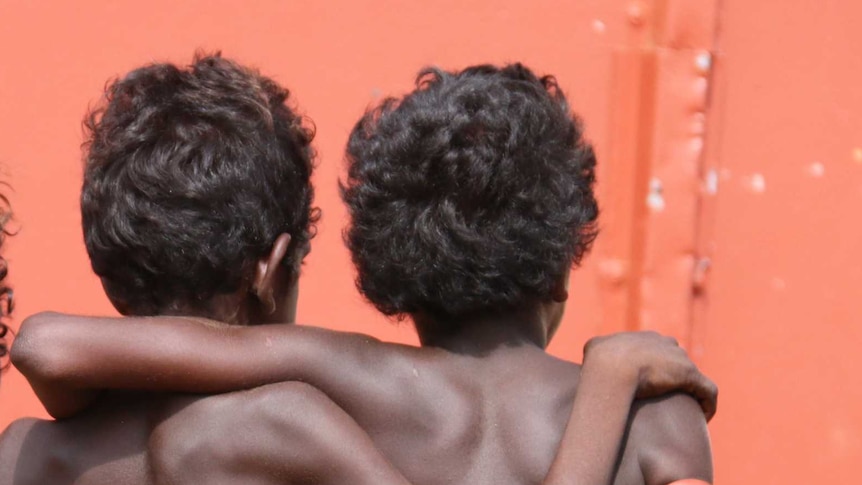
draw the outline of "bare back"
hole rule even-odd
[[[580,366],[554,358],[536,347],[501,348],[484,356],[469,356],[434,350],[426,366],[416,366],[414,386],[404,386],[403,397],[410,400],[400,407],[403,411],[366,428],[382,451],[413,483],[438,484],[538,484],[545,478],[562,438],[578,386]],[[671,396],[665,399],[638,403],[634,408],[627,442],[622,454],[616,484],[634,485],[686,478],[712,479],[703,469],[708,469],[710,453],[702,411],[690,396]],[[674,461],[666,455],[646,456],[646,452],[655,441],[664,441],[665,448],[678,457],[673,470],[663,469],[661,462]],[[667,436],[674,431],[682,436]]]
[[[560,443],[571,410],[579,375],[579,366],[552,358],[538,351],[523,355],[517,351],[501,350],[507,354],[476,357],[453,354],[430,359],[426,369],[417,368],[416,383],[399,417],[408,427],[386,425],[380,432],[369,429],[382,451],[414,483],[442,484],[447,483],[481,484],[503,483],[518,484],[542,483]]]
[[[231,437],[225,441],[234,452],[214,465],[212,461],[184,462],[182,472],[191,477],[185,482],[211,485],[234,483],[238,473],[247,468],[253,475],[258,470],[255,459],[282,464],[281,472],[266,476],[267,483],[296,484],[404,485],[403,477],[387,462],[356,423],[321,392],[301,383],[287,382],[222,396],[133,394],[120,393],[107,396],[85,414],[63,421],[24,419],[15,422],[0,437],[0,485],[143,485],[176,484],[177,480],[166,467],[177,462],[164,459],[176,451],[176,446],[193,446],[197,437],[218,430],[230,431]],[[172,446],[163,451],[164,443],[154,431],[166,427],[184,432]],[[260,427],[259,432],[250,433],[246,424],[253,422]]]
[[[561,441],[579,381],[579,366],[554,358],[535,346],[502,347],[484,355],[458,354],[439,349],[370,344],[378,358],[361,366],[341,366],[333,382],[313,381],[366,430],[378,448],[411,483],[436,484],[538,484],[544,479]],[[653,484],[662,479],[699,478],[711,480],[710,457],[702,411],[693,399],[684,395],[636,405],[615,483],[628,485]],[[290,426],[280,436],[272,422],[251,416],[246,420],[202,432],[192,423],[222,419],[248,405],[245,397],[231,402],[231,395],[224,395],[220,407],[198,408],[180,412],[158,431],[162,461],[176,465],[165,467],[180,473],[191,463],[206,463],[210,470],[219,467],[233,468],[230,457],[243,455],[241,447],[234,444],[238,432],[268,440],[267,447],[273,449],[290,445]],[[650,448],[650,442],[665,440],[663,451],[648,456],[641,452]],[[667,414],[679,422],[671,429],[656,428],[668,424],[656,418]],[[688,448],[684,464],[673,460],[679,448]],[[264,405],[280,406],[264,392],[257,395]],[[193,483],[201,474],[195,474],[191,480],[178,479],[176,483]],[[260,474],[265,474],[266,464],[260,459]]]
[[[123,393],[105,397],[92,409],[78,417],[63,421],[24,419],[17,421],[8,428],[0,439],[0,485],[42,485],[65,484],[96,485],[114,483],[133,485],[144,485],[152,483],[148,464],[147,443],[154,420],[165,410],[171,398]]]
[[[121,327],[111,320],[79,317],[92,331],[83,333],[66,322],[54,331],[39,332],[52,337],[28,343],[46,355],[61,355],[49,350],[60,341],[62,348],[87,348],[86,357],[47,363],[33,360],[27,368],[64,369],[73,376],[99,376],[80,390],[138,385],[146,389],[214,393],[269,383],[278,384],[200,399],[173,414],[153,430],[149,459],[174,483],[291,483],[273,478],[287,474],[301,438],[315,440],[313,450],[325,458],[311,461],[330,464],[332,457],[360,455],[362,436],[377,448],[412,483],[430,484],[541,484],[558,449],[580,380],[580,367],[548,355],[540,345],[484,331],[485,338],[461,339],[444,346],[414,347],[385,343],[368,336],[295,325],[268,325],[240,328],[210,327],[186,320],[127,319]],[[711,457],[704,415],[692,397],[676,395],[637,403],[633,409],[616,478],[617,484],[662,485],[684,478],[712,480]],[[171,334],[171,345],[141,346],[141,334]],[[284,387],[298,384],[288,381],[303,381],[314,393],[302,391],[299,399],[284,395]],[[351,441],[335,431],[351,425],[364,431],[359,441]],[[336,426],[317,411],[328,405],[341,415]],[[75,339],[95,335],[106,345],[82,346]],[[367,460],[354,460],[353,468]],[[345,480],[330,483],[359,483]]]

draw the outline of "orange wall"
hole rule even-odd
[[[730,483],[855,483],[862,454],[862,319],[862,269],[857,255],[862,246],[862,84],[862,31],[858,28],[862,7],[859,2],[796,0],[751,2],[727,1],[723,12],[716,65],[713,119],[717,120],[705,164],[719,173],[719,192],[705,202],[701,245],[713,261],[705,298],[697,302],[695,325],[705,351],[701,362],[722,385],[721,415],[712,428],[720,476]]]
[[[718,480],[728,483],[810,483],[830,479],[845,484],[862,451],[862,395],[857,383],[862,360],[855,351],[862,338],[855,316],[862,297],[862,269],[852,263],[853,249],[862,247],[862,228],[855,222],[862,198],[862,92],[860,88],[862,35],[853,21],[862,8],[853,2],[828,1],[658,0],[636,3],[619,0],[375,2],[204,1],[40,2],[4,0],[0,5],[0,156],[20,230],[6,248],[17,299],[16,319],[41,310],[102,314],[113,312],[90,271],[81,239],[77,201],[80,179],[80,121],[87,106],[97,100],[107,79],[153,59],[187,62],[196,48],[217,49],[276,78],[295,93],[297,102],[318,127],[319,168],[314,181],[324,218],[301,282],[300,322],[371,333],[387,340],[414,342],[411,330],[379,318],[355,293],[347,254],[339,238],[345,215],[335,191],[347,132],[366,106],[383,93],[406,91],[419,67],[430,64],[453,68],[479,62],[524,61],[539,71],[556,74],[598,148],[604,232],[592,257],[573,275],[570,308],[552,352],[576,360],[588,335],[620,328],[659,328],[679,335],[723,389],[719,415],[712,425]],[[18,373],[10,372],[0,387],[0,428],[18,416],[44,414]],[[644,208],[650,179],[663,179],[665,209]],[[711,262],[693,298],[693,273],[705,257]],[[698,54],[713,52],[714,69],[697,67]],[[710,172],[719,180],[717,192],[701,189]]]
[[[342,2],[337,8],[325,7],[323,2],[175,2],[167,0],[150,2],[0,2],[0,113],[0,163],[7,168],[20,233],[10,241],[6,252],[17,297],[16,319],[44,309],[99,314],[113,312],[91,272],[82,243],[77,201],[80,183],[80,122],[87,106],[97,101],[106,80],[152,60],[189,61],[196,48],[224,50],[224,54],[259,68],[292,89],[302,110],[317,123],[319,164],[315,179],[318,203],[325,215],[301,280],[300,322],[368,332],[390,340],[415,341],[410,327],[388,322],[363,303],[352,285],[352,269],[340,235],[345,216],[336,192],[346,135],[365,108],[383,93],[408,91],[419,68],[433,63],[452,68],[480,62],[525,61],[540,71],[555,72],[591,126],[590,136],[603,147],[606,119],[608,54],[614,30],[622,30],[608,19],[607,32],[600,34],[592,27],[595,16],[610,18],[612,11],[599,0],[574,7],[552,4],[528,6],[515,2],[501,9],[493,2],[478,2],[470,8],[455,0],[418,8],[403,2]],[[597,332],[597,309],[589,304],[597,292],[587,272],[580,272],[574,279],[575,304],[555,349],[576,358],[586,335]],[[17,416],[41,412],[37,403],[15,372],[2,383],[0,426]]]

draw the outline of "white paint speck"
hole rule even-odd
[[[853,149],[852,154],[854,160],[858,163],[862,163],[862,148],[856,147],[858,148]]]
[[[647,198],[647,205],[651,210],[659,212],[664,210],[666,204],[663,195],[663,187],[661,181],[655,177],[650,180],[650,186]]]
[[[777,291],[781,291],[785,289],[786,287],[786,283],[784,279],[778,277],[774,277],[773,279],[772,277],[771,285],[773,289]]]
[[[754,173],[749,179],[749,186],[752,191],[756,193],[763,193],[766,189],[766,181],[764,176],[759,173]]]
[[[599,19],[595,19],[592,23],[592,27],[593,31],[597,33],[602,34],[606,31],[606,25],[603,21]]]
[[[811,176],[818,178],[823,176],[825,172],[825,168],[823,164],[819,162],[813,162],[809,167],[808,171]]]
[[[719,180],[719,176],[716,170],[714,168],[708,170],[705,177],[704,184],[706,193],[710,195],[714,195],[718,192]]]
[[[705,74],[710,70],[712,62],[712,55],[708,52],[703,52],[698,54],[695,58],[695,65],[698,71]]]

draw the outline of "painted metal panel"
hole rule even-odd
[[[862,206],[862,30],[862,3],[836,0],[656,0],[365,2],[202,1],[98,2],[30,2],[0,1],[0,161],[15,192],[10,194],[21,229],[6,251],[18,301],[18,317],[40,310],[111,313],[81,245],[77,199],[80,181],[80,119],[107,79],[154,58],[185,62],[196,48],[219,49],[285,82],[318,128],[319,168],[314,182],[325,217],[302,279],[300,318],[303,322],[368,333],[393,341],[416,342],[408,328],[383,320],[356,295],[340,232],[345,216],[335,191],[346,134],[364,107],[384,93],[407,91],[416,70],[429,63],[453,68],[479,62],[524,61],[541,72],[556,74],[598,149],[602,233],[593,253],[573,275],[568,315],[550,350],[563,357],[578,359],[583,342],[592,334],[624,329],[653,328],[676,335],[722,387],[721,411],[712,426],[719,483],[848,483],[862,454],[862,367],[860,314],[862,267],[853,260],[862,243],[858,212]],[[13,372],[0,385],[0,427],[19,416],[43,413],[21,377]]]
[[[704,199],[698,245],[712,263],[701,297],[695,299],[694,340],[702,364],[720,382],[722,395],[719,414],[712,426],[718,480],[727,483],[842,483],[855,483],[862,454],[862,354],[858,351],[862,341],[862,266],[856,260],[862,244],[862,158],[857,151],[862,144],[862,29],[862,6],[857,2],[799,0],[790,2],[724,0],[722,4],[704,174],[713,193]]]

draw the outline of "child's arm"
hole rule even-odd
[[[42,313],[27,318],[22,324],[12,350],[12,361],[28,380],[51,415],[57,418],[68,417],[84,409],[101,389],[217,393],[245,389],[271,383],[293,380],[308,382],[321,390],[359,419],[358,409],[374,410],[375,415],[386,415],[381,410],[405,409],[403,382],[411,382],[419,358],[416,348],[381,342],[369,336],[310,327],[283,324],[246,327],[230,326],[185,317],[121,318],[72,316],[52,313]]]
[[[647,398],[661,395],[677,390],[688,391],[698,399],[707,418],[711,418],[716,409],[717,387],[700,373],[674,339],[651,332],[621,333],[593,339],[586,346],[580,382],[569,422],[558,453],[545,481],[544,485],[595,485],[612,483],[634,397]]]
[[[198,400],[161,423],[154,434],[153,459],[159,471],[176,484],[246,480],[264,481],[276,477],[284,481],[298,473],[317,477],[321,483],[407,483],[405,479],[387,463],[363,430],[320,391],[301,383],[289,382]],[[610,485],[632,401],[638,393],[646,396],[679,388],[696,390],[714,405],[715,387],[701,375],[673,341],[652,333],[618,335],[593,340],[586,350],[582,375],[571,418],[558,457],[545,485]],[[241,440],[238,436],[253,436],[252,440]]]
[[[252,387],[287,380],[302,380],[314,384],[355,416],[363,409],[375,409],[377,415],[388,416],[381,409],[409,408],[400,399],[411,394],[402,385],[412,379],[417,359],[413,348],[382,343],[368,336],[286,325],[243,327],[205,326],[188,318],[102,318],[41,314],[25,320],[13,351],[13,360],[31,382],[49,411],[56,416],[68,416],[80,410],[98,389],[127,389],[213,393]],[[605,483],[595,470],[612,470],[633,395],[638,391],[661,391],[661,376],[668,390],[682,388],[705,398],[711,389],[673,375],[651,374],[636,360],[588,358],[586,362],[582,384],[573,408],[573,418],[549,483]],[[634,365],[641,381],[614,367],[624,362]],[[633,356],[629,351],[615,353],[588,348],[586,354]],[[580,457],[591,457],[603,452],[603,461],[582,461]],[[605,341],[618,342],[625,337],[611,337]],[[609,345],[594,345],[595,349],[615,348]],[[365,406],[343,406],[362,401]]]
[[[70,417],[87,407],[100,390],[111,389],[216,393],[245,389],[276,382],[299,380],[312,383],[354,414],[356,402],[366,409],[385,409],[401,405],[396,397],[404,390],[398,385],[400,374],[411,372],[412,365],[402,365],[415,348],[382,343],[370,336],[286,324],[245,327],[202,324],[200,320],[180,317],[138,318],[89,317],[42,313],[25,319],[11,351],[12,362],[25,376],[50,414],[56,418]]]

